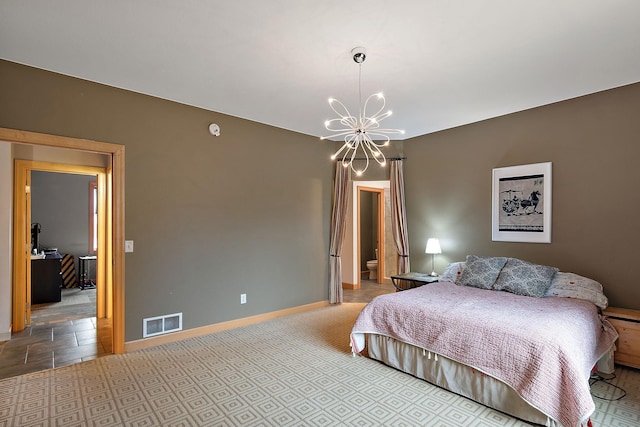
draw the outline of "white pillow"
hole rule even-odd
[[[596,281],[573,273],[559,272],[554,275],[549,287],[545,293],[545,297],[555,296],[582,299],[590,301],[603,310],[607,309],[608,303],[608,298],[604,295],[602,285]]]
[[[456,281],[462,273],[466,265],[465,261],[450,263],[445,269],[441,276],[439,281],[444,281],[456,283]]]

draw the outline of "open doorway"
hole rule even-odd
[[[108,232],[111,228],[107,199],[108,189],[107,168],[25,160],[14,160],[14,278],[13,291],[20,299],[14,297],[11,348],[17,359],[2,360],[4,364],[16,364],[16,371],[31,372],[63,366],[113,353],[113,275],[108,260],[112,258],[112,238]],[[95,181],[96,187],[97,256],[89,256],[90,190]],[[93,289],[85,291],[86,270],[80,267],[76,275],[75,259],[82,265],[85,258],[93,258],[95,262]],[[84,230],[78,231],[78,225],[84,225]],[[30,236],[27,244],[22,236]]]
[[[381,284],[384,282],[385,272],[384,260],[385,256],[384,200],[384,190],[379,188],[362,187],[358,187],[358,241],[359,249],[358,254],[361,278]]]
[[[83,352],[67,352],[67,360],[71,360],[74,355],[83,360],[111,353],[112,349],[108,322],[103,321],[99,323],[97,318],[98,282],[97,267],[100,263],[98,251],[100,214],[104,215],[104,209],[98,209],[104,201],[99,200],[98,175],[42,171],[33,169],[31,173],[31,290],[31,315],[30,330],[42,333],[51,328],[54,342],[59,336],[68,339],[70,335],[76,337],[66,348],[83,346]],[[65,334],[55,334],[64,327]],[[99,173],[107,173],[103,168]],[[103,300],[106,293],[102,293]]]
[[[353,181],[351,199],[342,254],[343,286],[343,302],[368,302],[377,296],[396,291],[389,278],[397,272],[397,252],[393,241],[391,225],[390,185],[389,181]],[[367,265],[371,266],[371,261],[377,258],[375,278],[371,281],[371,271]],[[377,248],[377,257],[375,253]]]
[[[366,267],[366,261],[376,258],[374,252],[362,254],[362,247],[360,239],[360,195],[374,193],[374,197],[382,197],[382,202],[376,202],[377,243],[373,245],[378,248],[378,266],[382,263],[382,269],[378,268],[375,284],[387,284],[393,288],[390,276],[395,274],[397,270],[397,252],[392,234],[390,190],[390,181],[353,181],[350,190],[350,201],[347,214],[347,221],[341,257],[342,265],[343,290],[359,290],[362,284],[362,277],[368,274]]]
[[[106,285],[102,287],[104,294],[98,288],[97,305],[97,317],[106,319],[111,325],[111,353],[124,353],[124,147],[120,145],[0,128],[0,140],[18,145],[70,153],[72,158],[78,158],[77,153],[90,153],[108,156],[108,166],[100,171],[86,166],[45,162],[24,161],[16,160],[14,169],[13,250],[13,270],[11,331],[16,332],[22,331],[29,320],[30,303],[27,284],[30,283],[30,243],[31,223],[27,208],[31,170],[37,170],[94,175],[98,177],[98,186],[104,211],[103,219],[98,226],[100,235],[104,236],[98,250],[103,259],[96,265],[98,281],[103,280]]]

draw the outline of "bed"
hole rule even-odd
[[[595,408],[588,381],[593,369],[609,373],[613,371],[612,355],[617,333],[601,313],[607,302],[599,283],[571,273],[560,273],[557,269],[510,258],[468,256],[467,261],[450,265],[439,282],[404,291],[377,297],[363,309],[352,328],[351,344],[354,355],[367,351],[369,357],[493,408],[529,422],[550,426],[586,426]]]

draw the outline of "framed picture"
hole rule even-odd
[[[493,169],[492,194],[492,241],[498,241],[544,243],[551,243],[552,162],[516,166]]]

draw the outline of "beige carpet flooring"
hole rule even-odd
[[[348,343],[350,329],[363,304],[347,303],[258,324],[121,355],[111,355],[74,365],[0,380],[0,426],[380,426],[523,426],[527,424],[364,357],[352,357]],[[593,417],[594,426],[640,426],[640,371],[619,367],[612,382],[626,389],[627,396],[618,401],[596,400],[597,410]],[[615,398],[616,390],[602,383],[598,393]]]

